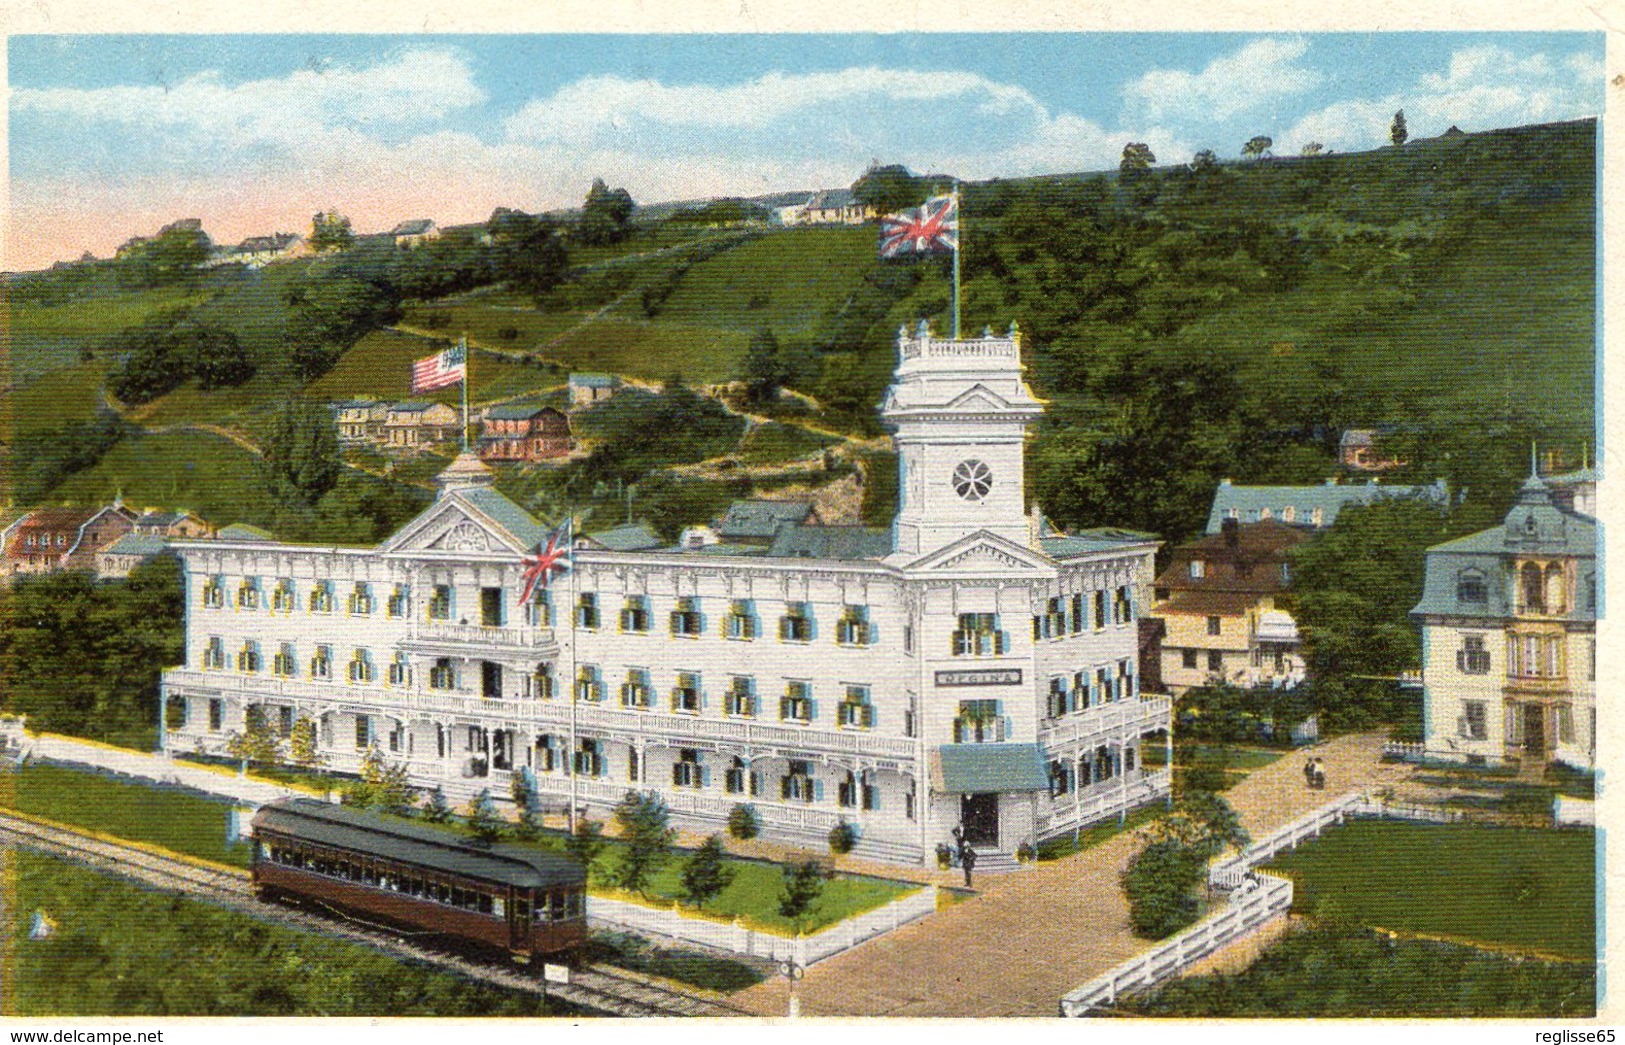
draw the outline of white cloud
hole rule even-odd
[[[1249,42],[1234,53],[1215,58],[1197,74],[1177,69],[1153,69],[1125,85],[1123,91],[1128,112],[1157,122],[1171,117],[1199,117],[1218,121],[1260,108],[1271,101],[1302,93],[1323,82],[1324,75],[1299,63],[1308,50],[1308,42],[1302,38],[1288,39],[1266,38]]]
[[[1559,61],[1544,53],[1521,56],[1498,46],[1475,46],[1454,52],[1445,70],[1421,74],[1412,88],[1377,98],[1342,100],[1305,116],[1282,138],[1293,151],[1311,139],[1343,152],[1385,145],[1395,111],[1404,109],[1411,137],[1435,137],[1453,125],[1468,131],[1570,119],[1601,112],[1603,82],[1601,64],[1587,52],[1577,52]]]
[[[13,112],[21,117],[69,121],[82,126],[111,125],[135,131],[156,131],[242,146],[265,142],[296,146],[311,135],[343,127],[375,130],[434,121],[485,100],[466,62],[452,51],[412,49],[384,62],[360,69],[338,68],[299,70],[282,77],[229,84],[214,70],[171,84],[85,88],[18,89],[12,93]]]

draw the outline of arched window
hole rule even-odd
[[[1458,574],[1457,585],[1457,600],[1466,603],[1487,603],[1487,586],[1484,573],[1476,569],[1465,569]]]
[[[1523,612],[1542,613],[1546,612],[1544,594],[1544,577],[1540,566],[1535,563],[1525,563],[1520,569],[1519,574],[1522,593],[1522,604],[1521,608]]]
[[[1567,607],[1563,567],[1556,562],[1548,565],[1545,571],[1545,601],[1548,612],[1556,614],[1565,612]]]

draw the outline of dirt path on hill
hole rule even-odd
[[[976,880],[981,894],[811,967],[798,987],[803,1012],[810,1016],[1054,1016],[1061,996],[1151,946],[1131,933],[1119,876],[1141,844],[1144,827],[1070,857],[1025,870]],[[1381,735],[1344,736],[1261,767],[1225,794],[1257,837],[1328,801],[1328,796],[1367,786],[1382,787],[1404,779],[1411,767],[1380,763]],[[762,1015],[784,1015],[789,991],[782,977],[735,994],[732,1000]],[[1327,765],[1328,790],[1311,792],[1303,782],[1302,763],[1310,755],[1319,755]]]

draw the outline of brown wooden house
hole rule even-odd
[[[498,406],[486,412],[479,442],[479,455],[483,460],[532,462],[567,457],[571,447],[571,433],[568,418],[556,408],[529,406]]]

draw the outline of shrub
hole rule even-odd
[[[935,850],[936,857],[938,866],[940,870],[946,870],[950,868],[952,861],[953,851],[946,843],[938,843]]]
[[[779,909],[780,915],[796,923],[799,932],[802,921],[822,895],[826,882],[833,874],[824,862],[815,857],[808,857],[783,867],[784,890],[780,898]]]
[[[842,818],[830,831],[828,835],[828,842],[831,852],[837,855],[844,855],[850,853],[854,847],[858,838],[858,833],[856,827]]]
[[[1023,843],[1016,848],[1015,857],[1019,863],[1028,863],[1034,861],[1036,855],[1034,848],[1029,844]]]
[[[744,840],[755,838],[760,832],[760,819],[753,805],[746,803],[737,803],[731,809],[728,818],[728,832],[734,838]]]
[[[616,809],[615,816],[627,844],[615,869],[614,885],[629,892],[642,892],[653,874],[663,865],[669,855],[669,849],[676,832],[669,824],[669,810],[657,795],[628,791]]]
[[[684,900],[696,906],[702,907],[726,889],[733,881],[736,870],[724,861],[724,850],[719,836],[713,834],[696,850],[686,863],[681,873],[681,889]]]
[[[423,320],[423,326],[428,329],[435,330],[444,329],[450,325],[450,315],[443,311],[436,310],[429,313]]]
[[[1168,838],[1150,843],[1134,857],[1122,875],[1122,883],[1130,904],[1130,922],[1135,934],[1148,939],[1162,939],[1192,924],[1199,914],[1195,891],[1201,881],[1205,862],[1199,853],[1175,839]]]
[[[1553,788],[1531,785],[1513,785],[1507,789],[1500,803],[1502,811],[1509,813],[1524,814],[1541,814],[1548,815],[1552,812],[1554,793]]]
[[[466,826],[477,842],[486,845],[494,843],[502,834],[502,823],[497,814],[489,789],[484,789],[469,804],[466,820]]]
[[[499,329],[497,333],[500,339],[506,341],[512,341],[516,340],[518,336],[518,332],[516,328],[510,326]]]
[[[426,820],[432,823],[445,823],[450,819],[452,812],[442,787],[437,784],[429,795],[423,810],[423,815]]]

